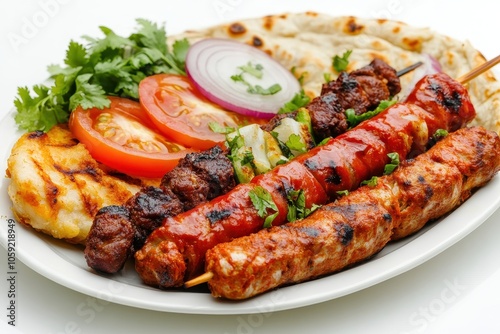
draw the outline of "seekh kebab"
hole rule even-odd
[[[141,247],[148,235],[159,226],[166,217],[173,216],[226,193],[236,186],[236,178],[240,182],[248,182],[255,174],[253,169],[243,166],[233,169],[241,161],[229,160],[228,152],[217,146],[202,152],[189,154],[172,170],[164,176],[160,186],[144,188],[121,206],[103,207],[95,217],[86,242],[85,256],[88,266],[101,272],[114,273],[120,270],[129,256]],[[272,132],[279,132],[285,123],[297,124],[296,118],[300,118],[300,113],[306,113],[314,139],[318,142],[327,137],[334,137],[348,129],[345,110],[352,108],[356,115],[364,114],[378,106],[381,101],[389,99],[397,94],[401,88],[397,71],[379,59],[374,59],[370,64],[349,73],[342,72],[336,80],[324,84],[321,95],[313,99],[303,110],[279,114],[257,130],[267,135]],[[277,159],[286,159],[280,152]]]
[[[429,221],[440,217],[453,210],[469,197],[474,188],[484,185],[500,170],[500,139],[496,133],[479,127],[461,129],[448,135],[427,152],[407,161],[392,174],[378,178],[377,185],[362,187],[332,203],[322,207],[303,220],[277,227],[262,230],[257,233],[225,243],[218,244],[207,252],[206,258],[209,277],[208,283],[213,296],[239,300],[249,298],[280,286],[293,284],[323,276],[344,269],[368,258],[380,251],[389,241],[404,237],[417,231]]]
[[[303,210],[311,210],[312,204],[321,205],[338,197],[338,191],[350,191],[356,188],[364,181],[375,175],[381,175],[388,160],[388,154],[396,152],[401,160],[425,151],[433,135],[441,129],[451,132],[463,127],[475,117],[475,111],[466,89],[447,75],[439,73],[424,77],[417,85],[404,104],[393,105],[380,114],[366,121],[349,131],[315,148],[291,161],[253,179],[250,183],[237,185],[232,191],[211,201],[202,204],[189,211],[165,219],[162,225],[149,236],[145,244],[135,255],[137,272],[146,284],[162,288],[182,286],[185,281],[202,273],[204,269],[206,252],[217,244],[259,231],[264,227],[280,225],[287,222],[288,209],[296,204],[291,197],[298,192],[303,192]]]

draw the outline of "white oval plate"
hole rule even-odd
[[[284,287],[245,301],[235,302],[216,300],[204,291],[162,291],[142,285],[130,262],[121,273],[113,276],[102,276],[89,269],[84,259],[82,247],[71,245],[44,235],[22,225],[16,223],[16,256],[26,265],[40,274],[57,283],[85,294],[119,304],[159,311],[193,314],[239,314],[262,313],[290,309],[314,304],[340,297],[374,285],[409,270],[430,259],[463,238],[484,222],[500,205],[500,174],[478,191],[466,202],[456,210],[440,221],[428,225],[416,235],[397,242],[392,243],[370,260],[353,268],[316,280],[292,286]],[[6,162],[12,146],[21,134],[16,129],[12,113],[8,113],[0,122],[3,143],[0,149],[0,170],[6,171]],[[7,193],[9,179],[3,178],[0,185],[0,241],[6,248],[9,222],[14,222],[10,208],[11,202]]]

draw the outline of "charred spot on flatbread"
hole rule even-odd
[[[344,27],[344,31],[347,33],[352,34],[359,34],[364,30],[364,26],[360,24],[357,23],[356,18],[352,17],[349,17]]]
[[[412,38],[403,38],[402,40],[404,44],[408,47],[409,50],[418,51],[420,51],[422,48],[422,42],[420,39]]]
[[[285,20],[289,17],[288,16],[287,14],[284,14],[280,15],[273,15],[265,16],[263,19],[263,27],[267,30],[272,31],[274,27],[277,20],[280,19]]]
[[[257,36],[253,36],[252,38],[251,45],[252,45],[258,48],[262,47],[264,45],[264,41],[259,37]]]
[[[228,29],[228,33],[231,37],[231,35],[237,36],[245,34],[247,31],[246,26],[239,22],[236,22],[229,25]]]
[[[168,41],[172,45],[177,39],[186,38],[191,42],[206,38],[231,38],[257,47],[270,55],[288,69],[294,69],[296,77],[301,78],[302,87],[307,95],[313,98],[318,95],[326,78],[334,79],[336,73],[332,67],[332,57],[343,54],[346,50],[352,50],[349,60],[348,71],[354,70],[367,64],[375,57],[381,58],[391,66],[398,70],[420,61],[428,61],[427,54],[439,61],[443,71],[452,77],[457,78],[479,65],[485,62],[485,58],[466,40],[453,39],[424,27],[414,27],[398,21],[387,19],[370,19],[352,16],[341,16],[337,17],[319,13],[303,12],[252,18],[239,20],[234,23],[227,23],[170,37]],[[500,84],[490,70],[468,83],[468,90],[477,112],[477,116],[470,125],[481,125],[500,134]],[[404,96],[415,82],[413,72],[400,78]]]

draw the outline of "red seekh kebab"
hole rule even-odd
[[[427,152],[418,156],[413,160],[407,160],[391,174],[378,178],[377,185],[361,187],[336,201],[322,207],[303,220],[277,227],[262,230],[254,234],[217,245],[206,253],[207,281],[213,296],[239,300],[257,295],[277,287],[301,282],[336,272],[367,259],[381,250],[389,241],[404,237],[417,231],[430,220],[436,219],[453,210],[469,197],[474,188],[484,185],[500,170],[500,139],[496,133],[479,127],[461,129],[449,135],[440,141]]]
[[[164,176],[159,187],[145,187],[122,205],[101,208],[95,217],[86,241],[85,256],[88,266],[101,272],[114,273],[121,269],[129,256],[142,247],[149,234],[161,224],[166,217],[173,216],[226,193],[236,186],[236,174],[227,152],[216,146],[206,151],[189,154],[180,161],[178,165]],[[346,131],[348,127],[345,110],[352,108],[356,115],[363,114],[376,108],[382,100],[388,100],[397,94],[401,89],[399,77],[415,68],[419,63],[398,71],[379,59],[374,59],[371,63],[349,73],[342,72],[337,79],[324,84],[320,96],[314,98],[307,106],[312,134],[317,143],[326,137],[333,137]],[[262,130],[271,133],[283,122],[298,118],[298,111],[278,115],[262,126]]]
[[[176,216],[166,218],[162,225],[151,234],[143,247],[135,255],[137,272],[146,284],[162,288],[182,286],[185,281],[202,273],[204,269],[206,252],[217,244],[259,231],[268,223],[267,219],[272,216],[272,225],[280,225],[287,222],[288,209],[296,204],[290,198],[298,192],[304,192],[304,209],[311,209],[313,204],[322,205],[338,197],[338,192],[351,191],[373,176],[382,174],[385,166],[389,161],[388,154],[396,152],[401,160],[425,151],[433,135],[441,129],[451,132],[463,127],[475,117],[475,111],[465,88],[444,73],[427,76],[419,82],[404,104],[396,104],[375,117],[366,121],[349,131],[306,153],[291,161],[255,178],[249,184],[240,184],[228,193]]]

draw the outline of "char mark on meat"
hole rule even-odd
[[[94,220],[93,225],[87,237],[85,250],[84,253],[88,266],[98,271],[108,273],[115,273],[122,269],[127,259],[131,254],[135,230],[133,225],[130,220],[130,213],[125,207],[113,205],[105,207],[99,210]]]
[[[348,129],[348,125],[346,121],[345,110],[349,109],[353,109],[357,115],[373,110],[377,107],[382,100],[386,100],[397,94],[401,89],[400,82],[395,69],[391,67],[383,61],[379,59],[374,59],[370,64],[350,73],[341,72],[337,79],[324,84],[320,96],[313,99],[306,109],[310,110],[313,132],[316,140],[319,141],[329,137],[334,137],[344,132]]]
[[[184,211],[183,204],[175,194],[168,188],[160,188],[151,186],[144,188],[128,200],[124,205],[130,213],[130,219],[135,228],[134,245],[133,251],[140,249],[143,245],[146,239],[153,230],[160,226],[165,218],[176,215]]]
[[[206,201],[210,200],[223,194],[235,187],[236,183],[233,168],[231,162],[227,157],[227,151],[223,150],[219,145],[202,152],[188,154],[181,160],[177,166],[163,177],[161,187],[169,189],[176,194],[184,205],[184,210],[188,210]]]
[[[85,251],[85,256],[89,267],[102,272],[111,273],[119,272],[129,257],[142,247],[150,233],[160,226],[165,218],[174,216],[192,208],[197,205],[212,199],[231,190],[235,185],[234,171],[225,151],[217,146],[205,151],[189,154],[184,158],[180,160],[178,165],[163,177],[160,187],[146,186],[133,196],[122,206],[114,206],[104,207],[95,218],[89,234]]]

